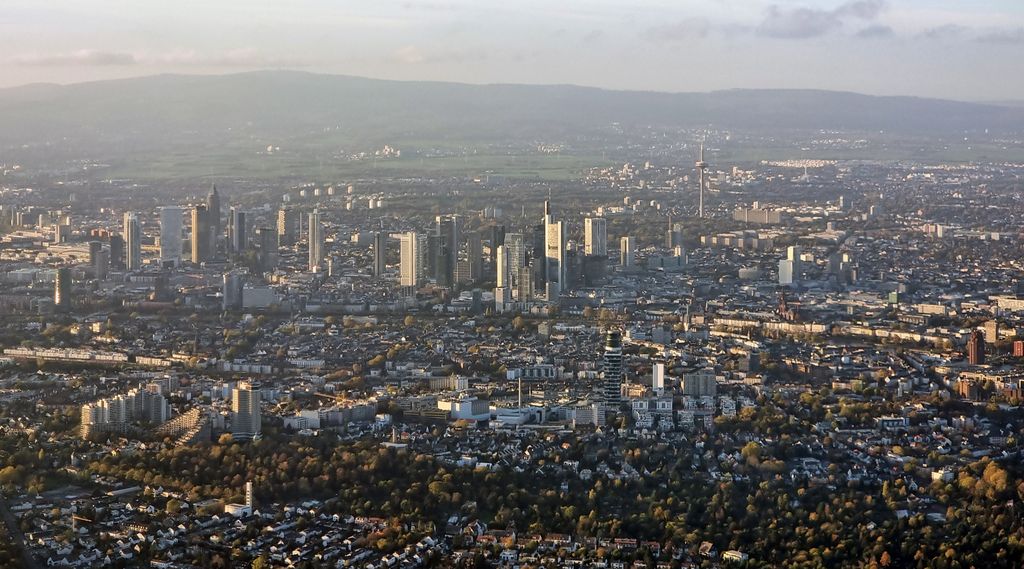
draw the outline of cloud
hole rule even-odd
[[[839,17],[850,17],[868,20],[876,19],[886,7],[884,0],[856,0],[842,5],[834,11]]]
[[[886,6],[884,0],[858,0],[845,3],[832,10],[804,7],[786,8],[775,5],[769,6],[763,19],[756,31],[763,36],[784,39],[805,39],[821,36],[840,28],[850,19],[870,21],[876,19]]]
[[[702,18],[688,18],[677,22],[660,25],[648,29],[646,35],[649,39],[658,43],[668,43],[698,38],[697,39],[706,37],[710,33],[711,26],[710,22]]]
[[[136,53],[85,49],[62,53],[40,54],[23,54],[10,57],[8,61],[16,65],[29,66],[118,66],[141,65],[212,67],[261,67],[304,66],[304,62],[292,59],[266,55],[252,48],[242,48],[222,52],[206,53],[190,50],[179,50],[162,53]]]
[[[871,25],[856,32],[856,37],[863,39],[883,39],[893,37],[895,34],[894,30],[890,27],[885,25]]]
[[[605,31],[601,30],[591,30],[585,34],[582,38],[581,42],[588,44],[592,44],[599,43],[603,41],[607,35]]]
[[[396,62],[413,65],[422,63],[426,61],[426,57],[417,46],[412,45],[407,45],[392,52],[392,57]]]
[[[137,57],[142,62],[175,66],[216,67],[266,67],[303,66],[308,63],[296,59],[265,54],[254,48],[240,48],[222,52],[210,53],[198,52],[194,50],[179,50],[161,54],[144,55]]]
[[[23,54],[10,57],[9,61],[17,65],[30,66],[118,66],[133,65],[139,62],[136,56],[130,53],[84,49],[71,52],[46,54]]]
[[[957,24],[946,24],[940,26],[929,28],[920,33],[920,37],[925,39],[938,40],[953,39],[961,37],[970,31],[968,27]]]
[[[418,0],[416,1],[407,1],[402,3],[401,7],[406,10],[418,10],[434,12],[451,12],[461,9],[460,5],[450,2],[435,2],[427,0]]]
[[[445,63],[466,63],[486,61],[491,57],[485,52],[475,49],[469,49],[457,51],[424,52],[418,45],[407,45],[392,52],[387,59],[392,62],[407,65],[415,65]]]
[[[994,44],[1015,45],[1024,44],[1024,27],[1012,29],[994,30],[984,33],[977,38],[978,42]]]

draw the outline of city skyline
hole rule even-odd
[[[8,0],[0,14],[0,556],[0,567],[343,568],[810,569],[1015,569],[1024,555],[1024,84],[1018,53],[1024,45],[1024,4],[1000,0],[565,0],[266,1]]]

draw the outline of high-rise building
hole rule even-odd
[[[557,296],[566,286],[566,265],[565,261],[566,247],[566,237],[564,223],[560,221],[553,222],[548,202],[545,203],[545,273],[549,302],[557,300]],[[556,298],[550,298],[553,294]],[[555,286],[550,286],[552,282]]]
[[[299,215],[297,211],[291,208],[282,208],[278,210],[277,219],[277,224],[278,242],[279,246],[289,246],[293,245],[297,242],[299,233]]]
[[[123,236],[114,234],[109,237],[109,259],[110,265],[118,269],[124,269],[125,265],[125,242]]]
[[[983,365],[985,362],[985,340],[984,333],[979,330],[974,330],[969,337],[967,344],[967,353],[968,363],[972,365]]]
[[[620,239],[620,263],[622,267],[629,268],[634,265],[635,255],[635,246],[633,237],[629,236],[625,236]]]
[[[607,256],[607,220],[602,217],[586,217],[584,225],[584,253],[589,256]]]
[[[242,307],[242,296],[244,284],[244,273],[240,271],[231,271],[222,275],[222,310],[228,310],[237,309]]]
[[[207,220],[210,228],[210,237],[213,247],[210,253],[211,258],[217,255],[218,244],[223,238],[221,215],[221,200],[215,184],[211,184],[211,192],[207,195],[206,206],[208,214]]]
[[[802,247],[794,245],[787,248],[787,260],[794,261],[794,268],[798,271],[798,275],[802,268],[800,265],[803,253]]]
[[[92,264],[95,278],[99,280],[103,280],[107,278],[110,264],[110,252],[102,249],[96,253],[95,262]]]
[[[58,223],[53,226],[54,234],[54,243],[67,243],[69,240],[71,232],[71,224]]]
[[[59,267],[56,271],[55,279],[54,300],[55,309],[62,311],[70,309],[72,300],[71,295],[72,291],[71,274],[69,267]]]
[[[386,243],[389,236],[381,230],[374,234],[373,249],[373,273],[375,277],[382,277],[386,269]]]
[[[778,285],[787,286],[794,284],[795,280],[795,275],[794,262],[787,259],[781,259],[778,264]]]
[[[449,215],[438,215],[435,219],[435,235],[437,239],[437,246],[436,251],[431,251],[437,255],[434,264],[434,276],[439,286],[452,286],[455,281],[455,271],[458,264],[459,250],[461,242],[461,216],[454,214]]]
[[[247,217],[246,212],[234,207],[230,208],[229,227],[229,240],[232,252],[236,254],[240,254],[248,248]]]
[[[507,247],[503,245],[497,247],[496,264],[496,287],[501,288],[506,288],[511,287],[511,268],[509,265],[509,256]]]
[[[495,312],[500,313],[504,313],[510,309],[512,300],[511,293],[512,293],[511,289],[503,287],[497,287],[494,289],[495,305]]]
[[[273,271],[277,266],[279,258],[278,251],[278,233],[276,229],[269,227],[256,228],[256,238],[259,249],[259,254],[260,264],[263,271]]]
[[[510,266],[513,274],[513,279],[517,278],[516,271],[527,264],[527,248],[523,233],[519,232],[513,233],[506,233],[504,237],[504,245],[506,248],[509,259],[508,260]]]
[[[799,246],[790,246],[787,250],[787,258],[779,261],[778,268],[779,277],[778,281],[780,285],[787,286],[795,284],[800,281],[802,270],[801,257],[803,249]]]
[[[423,261],[425,244],[423,239],[415,232],[411,232],[402,233],[399,237],[400,245],[400,275],[399,284],[402,286],[418,286],[422,278],[424,268]]]
[[[673,224],[672,217],[668,216],[668,226],[665,239],[665,248],[671,250],[677,247],[683,246],[683,233],[681,224]]]
[[[483,244],[480,232],[476,231],[467,234],[467,241],[466,253],[469,266],[470,280],[474,282],[481,281],[484,277],[483,273],[484,265]]]
[[[97,256],[103,249],[102,243],[99,241],[89,241],[89,263],[91,267],[96,267]]]
[[[211,249],[211,245],[213,238],[211,234],[211,229],[207,207],[206,205],[197,205],[192,208],[191,215],[191,234],[190,238],[191,246],[191,259],[192,263],[197,264],[207,261],[212,260],[213,256]]]
[[[123,227],[123,232],[125,236],[126,252],[126,268],[129,272],[142,269],[141,240],[141,228],[137,215],[133,212],[127,212],[124,214]]]
[[[1000,328],[997,320],[993,319],[985,322],[984,327],[984,335],[986,343],[993,344],[998,343],[1000,334]]]
[[[534,294],[534,279],[533,277],[535,270],[528,264],[516,269],[516,285],[514,289],[515,299],[519,302],[529,302],[533,300]]]
[[[240,382],[232,392],[231,434],[235,440],[251,440],[258,437],[261,433],[260,390],[247,382]]]
[[[315,210],[308,215],[308,266],[310,272],[321,272],[323,269],[322,264],[324,260],[324,241],[323,228],[319,210]]]
[[[490,236],[489,235],[490,251],[490,260],[492,264],[496,264],[497,250],[498,246],[505,244],[505,240],[506,230],[504,225],[494,225],[489,228]]]
[[[665,363],[654,363],[652,370],[652,388],[656,391],[663,391],[665,388]]]
[[[182,235],[184,211],[181,207],[161,207],[160,212],[160,265],[171,263],[177,267],[181,262],[183,247]]]
[[[621,333],[616,330],[610,330],[606,333],[602,363],[602,392],[604,403],[609,411],[616,411],[621,403],[622,369],[622,342]]]

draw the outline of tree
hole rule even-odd
[[[410,327],[414,325],[416,321],[415,317],[411,315],[407,315],[404,320],[404,325],[408,327]]]

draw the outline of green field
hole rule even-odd
[[[287,153],[269,155],[226,152],[208,153],[181,152],[145,159],[140,157],[97,171],[102,178],[149,180],[240,178],[275,180],[288,179],[320,180],[374,177],[464,177],[497,174],[519,179],[534,179],[548,181],[562,181],[577,178],[587,169],[612,163],[600,157],[563,155],[528,155],[524,156],[476,154],[467,156],[416,158],[367,159],[359,161],[347,161],[326,155]]]

